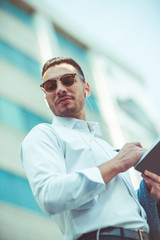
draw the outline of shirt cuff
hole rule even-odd
[[[80,173],[84,174],[90,181],[103,184],[104,186],[105,184],[105,183],[103,179],[99,168],[97,167],[92,167],[94,168],[85,169],[80,171]]]
[[[85,185],[85,191],[84,191],[82,196],[79,198],[69,201],[66,205],[66,210],[78,209],[79,208],[84,205],[89,204],[89,206],[92,201],[92,204],[90,205],[94,205],[93,202],[95,202],[99,194],[104,191],[106,186],[101,175],[99,168],[95,167],[87,169],[83,170],[82,170],[78,172],[82,177],[84,179]]]

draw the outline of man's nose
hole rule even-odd
[[[57,86],[56,93],[57,95],[66,94],[67,92],[67,90],[65,86],[63,85],[61,81],[57,81]]]

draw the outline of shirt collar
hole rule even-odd
[[[99,125],[97,122],[89,122],[82,120],[74,118],[70,118],[62,117],[55,116],[53,120],[52,124],[66,127],[72,129],[78,129],[87,130],[96,135],[100,136],[102,135],[101,132]]]

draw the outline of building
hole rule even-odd
[[[116,147],[121,147],[123,143],[127,141],[140,140],[148,147],[157,137],[160,131],[157,121],[154,107],[149,100],[145,86],[145,81],[125,66],[123,66],[110,56],[106,55],[99,51],[93,51],[92,47],[74,34],[71,28],[63,28],[63,24],[57,21],[51,16],[50,12],[45,10],[39,1],[28,1],[14,0],[10,1],[4,0],[0,0],[0,20],[1,24],[0,33],[0,63],[1,75],[0,98],[0,127],[1,137],[0,152],[1,154],[0,163],[0,233],[1,239],[10,240],[27,239],[63,239],[58,229],[50,217],[44,214],[37,205],[33,197],[23,169],[20,163],[19,156],[20,145],[25,136],[30,129],[39,123],[52,121],[52,114],[43,101],[43,93],[39,86],[41,82],[41,68],[44,61],[53,56],[71,56],[83,67],[87,81],[91,84],[92,94],[87,102],[87,116],[89,120],[91,119],[100,122],[104,138]]]

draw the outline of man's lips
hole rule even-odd
[[[69,102],[72,98],[73,97],[66,96],[64,97],[62,97],[57,100],[57,104],[65,104]]]

